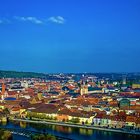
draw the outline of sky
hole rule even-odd
[[[0,69],[3,70],[29,71],[49,73],[66,72],[108,72],[140,72],[140,0],[0,0]]]

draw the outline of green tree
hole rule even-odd
[[[0,130],[0,140],[12,140],[12,136],[11,132],[2,130]]]
[[[6,117],[9,116],[10,112],[9,112],[8,108],[5,108],[3,111],[3,113]]]
[[[56,140],[58,139],[54,136],[49,134],[38,134],[40,135],[36,134],[38,135],[34,135],[30,138],[33,140]]]
[[[78,118],[72,118],[70,121],[70,122],[75,123],[79,123],[80,121],[80,119]]]
[[[85,124],[88,124],[88,120],[87,121],[86,119]]]

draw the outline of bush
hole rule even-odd
[[[57,140],[57,138],[56,137],[49,134],[38,134],[40,135],[36,134],[38,135],[33,135],[31,139],[34,140]]]
[[[75,123],[79,123],[80,121],[80,119],[78,118],[72,118],[70,121],[70,122]]]
[[[2,130],[0,130],[0,140],[12,140],[12,136],[11,132]]]

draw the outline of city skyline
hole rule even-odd
[[[66,0],[39,0],[35,1],[21,0],[20,2],[17,0],[0,0],[0,47],[1,51],[0,60],[1,65],[0,69],[5,70],[28,71],[52,73],[65,72],[65,73],[72,72],[140,72],[140,67],[139,63],[140,55],[139,56],[140,48],[140,20],[139,16],[140,12],[139,8],[140,4],[139,0],[123,0],[113,1],[109,0],[105,1],[101,0],[97,1],[98,0]]]

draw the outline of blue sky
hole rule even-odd
[[[0,69],[7,70],[29,71],[42,72],[113,72],[139,72],[140,70],[140,14],[140,0],[0,0]]]

